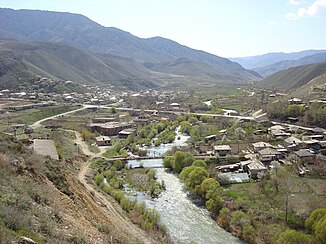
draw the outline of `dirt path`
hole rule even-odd
[[[94,153],[89,150],[87,145],[82,139],[80,133],[75,131],[76,136],[75,143],[79,145],[80,148],[84,154],[90,157],[89,160],[82,165],[78,174],[78,180],[85,188],[91,195],[91,192],[98,202],[105,208],[107,215],[116,228],[121,231],[125,233],[128,237],[132,237],[135,239],[135,243],[157,243],[153,240],[148,238],[148,235],[141,229],[131,223],[129,219],[124,216],[113,206],[112,202],[109,201],[107,196],[93,188],[93,185],[88,183],[86,177],[90,169],[91,161],[92,158],[101,156],[105,149],[101,147],[99,153]]]
[[[80,133],[76,131],[70,130],[75,133],[76,137],[74,141],[79,147],[84,154],[89,157],[88,161],[83,163],[78,174],[77,179],[85,189],[84,193],[95,198],[97,202],[101,207],[101,209],[105,212],[106,216],[117,230],[122,232],[121,234],[126,237],[126,239],[132,240],[131,243],[147,243],[145,244],[157,243],[156,241],[148,237],[147,233],[135,225],[131,223],[131,221],[120,212],[116,209],[112,202],[108,200],[108,197],[102,193],[97,191],[92,184],[88,183],[86,178],[90,169],[91,159],[95,157],[100,157],[105,151],[107,147],[100,147],[100,152],[94,153],[89,150],[88,145],[84,142]],[[84,107],[74,110],[42,119],[38,121],[30,126],[35,129],[42,126],[41,123],[47,120],[79,111],[88,108],[85,105]]]
[[[41,123],[48,120],[56,118],[60,116],[62,116],[72,113],[82,110],[86,109],[87,108],[85,105],[84,107],[70,111],[63,113],[59,114],[49,117],[45,118],[35,122],[35,123],[30,126],[34,129],[40,127],[41,127]]]

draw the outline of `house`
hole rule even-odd
[[[263,163],[270,163],[271,161],[281,159],[283,157],[282,153],[276,150],[277,149],[270,148],[266,148],[262,150],[261,150],[258,152],[259,158]]]
[[[111,145],[111,141],[110,137],[106,136],[99,136],[95,138],[96,142],[97,145],[100,146],[109,146]]]
[[[321,147],[319,141],[320,140],[311,139],[313,140],[307,140],[303,141],[303,142],[305,146],[305,148],[314,150],[315,152],[319,152],[319,151]]]
[[[222,156],[222,157],[232,153],[232,150],[230,146],[228,145],[217,145],[219,146],[214,146],[214,153],[220,155],[218,156]]]
[[[261,178],[261,176],[267,172],[267,168],[258,160],[254,160],[246,166],[248,171],[249,177],[253,179],[257,179]]]
[[[213,154],[213,146],[212,146],[208,144],[202,144],[204,145],[199,145],[196,149],[200,154],[211,155]]]
[[[252,145],[255,153],[256,152],[257,152],[263,149],[268,148],[272,148],[272,145],[266,142],[256,142],[258,143],[253,143]]]
[[[91,123],[87,126],[91,132],[96,131],[102,135],[109,136],[111,136],[118,135],[120,131],[125,130],[123,129],[133,128],[133,124],[114,122],[109,122],[107,123]]]
[[[171,109],[178,110],[176,109],[180,109],[180,104],[178,103],[171,103],[170,105]]]
[[[316,158],[316,154],[313,154],[310,150],[306,149],[302,149],[293,153],[296,155],[297,159],[301,161],[303,163],[312,164],[314,163]]]
[[[284,145],[288,150],[292,151],[296,151],[302,148],[304,144],[301,140],[295,137],[292,136],[287,138],[284,141]]]
[[[136,129],[130,128],[126,129],[125,129],[119,132],[118,135],[119,133],[119,138],[128,138],[128,136],[134,134],[136,131]]]
[[[116,122],[120,119],[116,116],[114,117],[103,117],[93,118],[92,121],[94,123],[103,123],[112,122]]]
[[[288,133],[286,128],[282,126],[278,125],[274,125],[276,126],[273,126],[268,129],[270,134],[276,137],[286,137],[291,135],[292,134]]]
[[[217,140],[218,136],[217,138],[217,135],[208,135],[210,136],[206,136],[204,139],[206,143],[208,142],[212,142]]]
[[[150,118],[149,120],[150,116],[148,115],[141,115],[139,116],[137,117],[139,118],[134,119],[133,122],[136,126],[144,126],[149,124],[150,122]]]
[[[291,104],[302,104],[303,102],[303,100],[298,98],[292,98],[288,100],[288,103]]]
[[[234,172],[239,170],[240,168],[240,164],[228,164],[230,165],[225,165],[217,166],[216,169],[221,172],[225,173],[226,172]]]

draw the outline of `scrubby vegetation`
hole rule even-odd
[[[170,243],[171,241],[164,225],[160,224],[160,214],[154,209],[150,209],[146,208],[144,203],[139,203],[131,198],[124,192],[123,188],[127,187],[132,188],[138,191],[142,191],[153,197],[158,196],[163,189],[164,191],[164,182],[160,183],[155,180],[155,171],[152,169],[145,169],[143,168],[131,170],[127,170],[125,165],[120,160],[116,160],[112,165],[103,167],[99,169],[101,173],[94,176],[95,183],[106,193],[113,197],[127,213],[132,222],[152,234],[156,239],[162,243]]]

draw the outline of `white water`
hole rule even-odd
[[[164,181],[166,189],[158,198],[151,198],[143,193],[136,192],[134,197],[140,202],[144,202],[148,207],[156,209],[160,214],[162,223],[166,226],[171,237],[174,243],[189,243],[193,241],[198,244],[223,244],[244,243],[220,227],[218,225],[210,216],[209,212],[205,207],[196,205],[184,189],[183,184],[176,175],[167,172],[161,168],[156,170],[156,177],[159,182]],[[185,145],[186,141],[189,137],[180,134],[177,129],[177,137],[180,136],[180,140],[177,140],[173,143],[150,149],[150,152],[165,152],[175,145],[178,146]],[[152,159],[150,160],[139,160],[141,161],[132,160],[127,163],[133,167],[138,166],[141,164],[145,167],[158,167],[163,166],[163,159]]]

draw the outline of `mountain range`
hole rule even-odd
[[[135,89],[150,88],[164,86],[205,85],[209,86],[220,82],[235,83],[256,80],[262,78],[255,72],[244,68],[239,64],[206,52],[189,48],[171,40],[159,37],[145,39],[137,37],[127,32],[111,27],[104,27],[98,24],[84,16],[77,14],[32,10],[22,10],[0,9],[0,34],[1,44],[0,51],[9,55],[9,59],[2,60],[1,84],[5,85],[10,81],[14,84],[18,82],[19,73],[27,77],[37,74],[48,76],[55,78],[77,81],[82,83],[109,84]],[[15,83],[10,79],[16,77]]]
[[[322,62],[324,63],[319,63],[304,65],[296,67],[291,68],[283,71],[278,72],[268,77],[257,83],[257,86],[263,88],[274,89],[274,88],[282,91],[287,90],[294,90],[299,88],[305,85],[317,77],[321,75],[326,74],[326,62]]]

